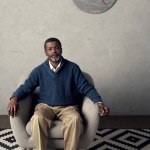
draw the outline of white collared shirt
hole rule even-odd
[[[49,65],[51,70],[55,72],[60,68],[62,60],[61,62],[60,60],[60,62],[56,68],[53,67],[50,61],[49,60]]]

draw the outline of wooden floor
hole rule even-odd
[[[136,129],[143,128],[148,128],[146,129],[150,128],[150,116],[107,116],[105,117],[101,117],[100,119],[99,128],[106,129],[104,128],[108,129],[117,128],[123,129],[132,128]],[[0,128],[11,128],[9,118],[7,115],[0,115]]]
[[[0,115],[0,128],[11,128],[10,125],[9,117],[6,115]]]

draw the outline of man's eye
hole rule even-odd
[[[59,47],[55,47],[55,49],[59,49]]]

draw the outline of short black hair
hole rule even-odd
[[[61,49],[62,47],[60,40],[56,38],[52,37],[50,38],[49,38],[45,41],[44,45],[44,49],[46,49],[46,43],[51,42],[57,42]]]

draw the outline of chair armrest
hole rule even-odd
[[[29,96],[25,98],[20,101],[19,102],[19,108],[17,116],[13,118],[11,116],[10,118],[10,122],[12,130],[16,140],[20,147],[25,147],[30,144],[29,143],[28,140],[30,136],[27,134],[26,129],[26,125],[29,120],[31,116],[32,102],[32,96]]]
[[[17,116],[13,118],[11,116],[10,118],[10,122],[12,130],[16,140],[20,147],[25,148],[29,147],[33,147],[33,142],[31,137],[26,131],[26,127],[27,123],[30,119],[34,111],[34,107],[37,102],[37,98],[39,87],[37,87],[32,94],[23,99],[19,101],[19,108]],[[26,79],[29,75],[30,72],[26,72],[20,77],[17,88],[18,87],[22,84],[23,84]]]
[[[98,130],[99,122],[100,118],[99,111],[97,104],[95,104],[87,97],[85,97],[83,101],[83,104],[81,110],[81,114],[83,115],[83,119],[85,123],[85,128],[83,134],[82,134],[80,139],[82,139],[79,142],[79,147],[86,148],[89,146],[89,145],[93,140],[96,134],[97,128]]]

